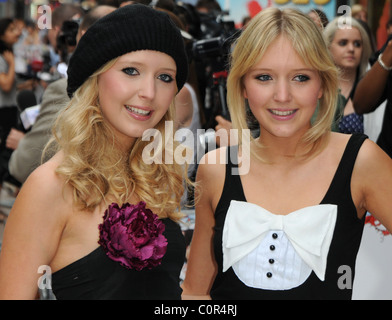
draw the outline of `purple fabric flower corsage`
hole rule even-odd
[[[121,208],[115,203],[111,204],[105,212],[103,224],[99,225],[100,236],[99,243],[104,249],[108,257],[113,260],[118,262],[125,267],[139,271],[145,268],[151,269],[160,265],[167,249],[167,240],[163,234],[165,230],[165,226],[163,222],[159,220],[157,215],[147,208],[143,201],[136,205],[132,205],[128,203],[124,204]]]

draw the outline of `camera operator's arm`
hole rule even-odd
[[[358,114],[368,113],[374,111],[386,98],[387,93],[386,90],[386,86],[390,72],[384,69],[381,64],[377,61],[358,84],[355,93],[353,101],[355,110]],[[388,67],[392,66],[392,41],[391,39],[382,54],[382,62]]]

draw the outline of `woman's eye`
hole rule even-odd
[[[347,45],[348,43],[348,41],[346,40],[342,40],[338,42],[339,46],[343,46],[342,47]]]
[[[160,74],[158,78],[163,81],[167,83],[172,83],[170,82],[174,81],[173,77],[167,74],[162,74],[161,76]]]
[[[131,68],[126,68],[122,69],[123,72],[128,75],[132,76],[137,75],[139,74],[137,70],[137,69],[130,67]]]
[[[363,47],[362,46],[362,43],[359,41],[355,41],[354,43],[354,47],[359,48]]]
[[[260,75],[255,78],[257,79],[264,82],[265,81],[271,80],[272,79],[271,76],[270,76],[266,74],[262,75]]]
[[[310,78],[308,76],[304,75],[298,75],[294,77],[294,79],[295,81],[304,82],[309,80]]]

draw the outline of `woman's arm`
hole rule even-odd
[[[220,164],[218,149],[209,153],[202,159],[198,169],[196,180],[197,184],[196,191],[196,197],[197,201],[196,208],[196,216],[195,227],[191,244],[190,253],[188,261],[186,277],[183,284],[183,299],[204,299],[209,298],[209,293],[217,272],[217,267],[214,256],[213,243],[213,239],[215,222],[214,213],[216,205],[219,200],[223,187],[225,175],[225,165]]]
[[[385,88],[388,80],[389,72],[383,69],[379,62],[376,62],[372,67],[360,81],[357,86],[353,100],[354,106],[355,111],[359,114],[369,113],[373,111],[384,101],[386,97],[386,93]],[[382,58],[383,62],[388,66],[392,66],[392,41],[389,41],[387,46],[383,53]]]
[[[42,266],[49,266],[56,252],[65,222],[60,213],[62,205],[58,192],[61,188],[53,171],[48,165],[35,170],[23,186],[15,202],[7,220],[0,257],[0,299],[35,299],[38,291],[38,280],[42,275],[38,269]]]
[[[392,233],[392,208],[391,204],[392,188],[392,159],[379,147],[373,142],[366,139],[358,155],[357,161],[354,169],[352,185],[359,186],[359,198],[360,200],[358,208],[364,212],[368,211],[378,220]]]

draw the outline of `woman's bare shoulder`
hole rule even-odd
[[[226,165],[225,165],[227,157],[227,149],[228,148],[224,147],[211,151],[204,155],[199,164],[196,178],[197,184],[197,190],[201,197],[201,202],[206,202],[214,210],[222,192],[225,180]]]
[[[57,153],[50,159],[46,162],[42,164],[33,171],[28,178],[26,182],[32,184],[37,183],[45,181],[47,182],[51,181],[53,182],[59,179],[60,179],[56,172],[57,167],[61,164],[62,158],[63,158],[62,153]]]
[[[210,178],[215,177],[221,176],[225,171],[225,167],[227,159],[227,147],[224,147],[210,151],[203,156],[199,162],[199,166],[198,173],[209,176]]]
[[[54,203],[60,203],[64,204],[64,192],[65,180],[56,173],[56,169],[61,162],[62,156],[61,154],[57,154],[51,159],[33,171],[23,185],[16,200],[16,204],[27,205],[32,202],[34,203],[36,207],[50,206],[54,207]]]

